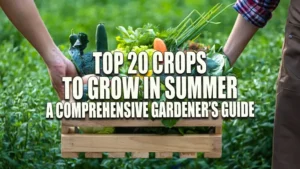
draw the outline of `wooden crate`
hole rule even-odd
[[[117,127],[157,127],[162,126],[160,120],[150,121],[152,120],[91,120],[87,119],[83,120],[68,120],[62,119],[61,151],[63,158],[74,158],[78,157],[78,153],[84,152],[86,158],[102,158],[102,152],[108,152],[108,158],[124,158],[126,152],[131,152],[131,158],[149,158],[149,152],[155,152],[155,158],[172,158],[174,152],[179,152],[181,158],[197,158],[197,152],[203,152],[205,158],[220,158],[222,153],[222,119],[202,119],[198,120],[186,119],[182,119],[177,122],[176,127],[189,127],[204,126],[215,127],[215,133],[211,134],[187,134],[183,136],[179,135],[167,135],[145,134],[76,134],[74,131],[74,126],[94,126]]]

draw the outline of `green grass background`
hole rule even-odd
[[[59,121],[45,119],[45,108],[46,102],[54,102],[58,101],[50,82],[46,66],[39,55],[11,24],[2,11],[0,11],[0,168],[150,168],[210,168],[223,169],[270,168],[272,152],[272,138],[275,102],[275,83],[279,67],[281,51],[284,35],[284,27],[287,14],[288,2],[282,1],[267,26],[258,32],[240,57],[235,66],[241,70],[237,75],[239,79],[239,99],[245,101],[255,101],[255,119],[236,119],[225,121],[223,125],[223,156],[219,159],[206,159],[201,156],[197,159],[179,159],[175,158],[170,160],[148,159],[86,159],[82,157],[77,159],[62,159],[60,153],[60,126]],[[208,11],[213,5],[220,2],[226,5],[233,4],[234,0],[139,0],[117,0],[113,1],[105,0],[87,0],[83,1],[57,0],[47,1],[35,0],[44,21],[56,43],[67,56],[68,44],[68,37],[72,28],[76,32],[86,32],[90,39],[88,50],[95,50],[94,38],[96,25],[100,23],[105,23],[109,38],[109,48],[113,50],[116,46],[115,38],[118,34],[116,27],[120,25],[138,27],[149,22],[158,26],[163,29],[175,26],[190,12],[194,9],[204,12]],[[237,14],[233,8],[229,8],[214,21],[223,22],[219,25],[209,25],[203,32],[201,42],[210,45],[217,43],[224,44],[231,30]]]

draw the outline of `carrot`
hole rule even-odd
[[[158,51],[163,53],[166,52],[167,52],[167,48],[163,40],[159,38],[155,38],[153,44],[153,48]]]

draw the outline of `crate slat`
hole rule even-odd
[[[157,152],[156,154],[155,152],[155,157],[158,158],[172,158],[173,157],[173,153],[169,152]]]
[[[180,154],[180,158],[197,158],[197,153],[195,152],[181,152]]]
[[[221,149],[221,134],[208,135],[210,134],[195,135],[191,135],[193,134],[183,136],[179,135],[161,135],[141,134],[137,135],[133,134],[93,135],[89,134],[62,134],[62,142],[61,148],[62,152],[142,152],[206,152],[213,152],[217,149]]]
[[[85,153],[85,157],[88,158],[102,158],[102,153],[94,152],[87,152],[89,153]]]
[[[85,120],[80,120],[78,119],[74,120],[70,120],[62,119],[62,125],[67,126],[93,126],[102,127],[100,126],[107,127],[158,127],[163,126],[160,119],[154,120],[154,121],[147,119],[127,119],[129,120],[123,119],[115,119],[111,120],[103,119],[93,119],[89,120],[87,117]],[[221,118],[215,119],[210,118],[208,119],[181,119],[176,123],[175,127],[182,127],[211,126],[222,126],[222,120]]]
[[[180,127],[209,126],[215,126],[215,134],[190,134],[182,136],[180,135],[168,135],[146,134],[87,134],[74,134],[75,130],[74,126],[93,126],[122,127],[156,127],[163,126],[160,120],[152,121],[148,119],[141,120],[133,119],[128,120],[122,119],[117,119],[109,120],[105,119],[99,120],[92,120],[87,119],[83,120],[67,120],[63,119],[62,122],[61,150],[63,158],[77,158],[79,152],[85,152],[86,158],[103,158],[102,152],[111,152],[107,154],[109,158],[123,158],[126,156],[125,152],[132,152],[131,158],[149,158],[149,152],[155,152],[156,158],[173,158],[173,152],[180,152],[180,158],[197,158],[197,152],[203,152],[205,158],[220,158],[222,155],[222,118],[218,119],[180,119],[175,126]]]
[[[210,152],[204,153],[204,157],[207,158],[221,158],[222,154],[221,150],[220,152]]]
[[[76,152],[63,152],[61,153],[63,158],[78,158],[78,153]]]
[[[70,133],[75,133],[75,127],[73,127],[62,125],[61,129],[61,133],[65,134],[69,133],[72,134]]]
[[[110,152],[109,154],[108,152],[108,157],[111,158],[124,158],[125,156],[125,152]]]
[[[208,152],[204,153],[204,157],[207,158],[220,158],[222,155],[222,148],[218,149],[216,151],[212,152]],[[220,127],[216,127],[215,129],[215,133],[218,134],[222,134],[222,126]]]
[[[149,152],[132,152],[131,157],[132,158],[149,158]]]
[[[222,134],[222,126],[219,126],[215,128],[215,133],[218,134]]]
[[[61,133],[64,134],[70,133],[69,132],[69,126],[66,126],[62,125],[61,129]]]

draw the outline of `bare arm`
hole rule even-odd
[[[51,79],[53,86],[56,90],[60,98],[63,99],[64,93],[64,87],[61,78],[64,76],[76,76],[77,74],[76,70],[74,66],[61,52],[57,47],[53,41],[49,33],[40,16],[35,4],[33,0],[0,0],[0,5],[5,13],[14,25],[33,46],[39,53],[42,57],[48,68]]]
[[[51,63],[52,59],[54,60],[56,58],[48,58],[48,53],[57,51],[57,48],[49,34],[38,12],[33,0],[0,0],[0,5],[8,17],[15,26],[24,36],[36,49],[42,56],[46,63]]]
[[[233,65],[244,49],[253,36],[259,28],[247,21],[239,14],[237,18],[233,28],[227,41],[224,47],[223,51],[225,55],[227,55],[231,63],[231,65]]]

